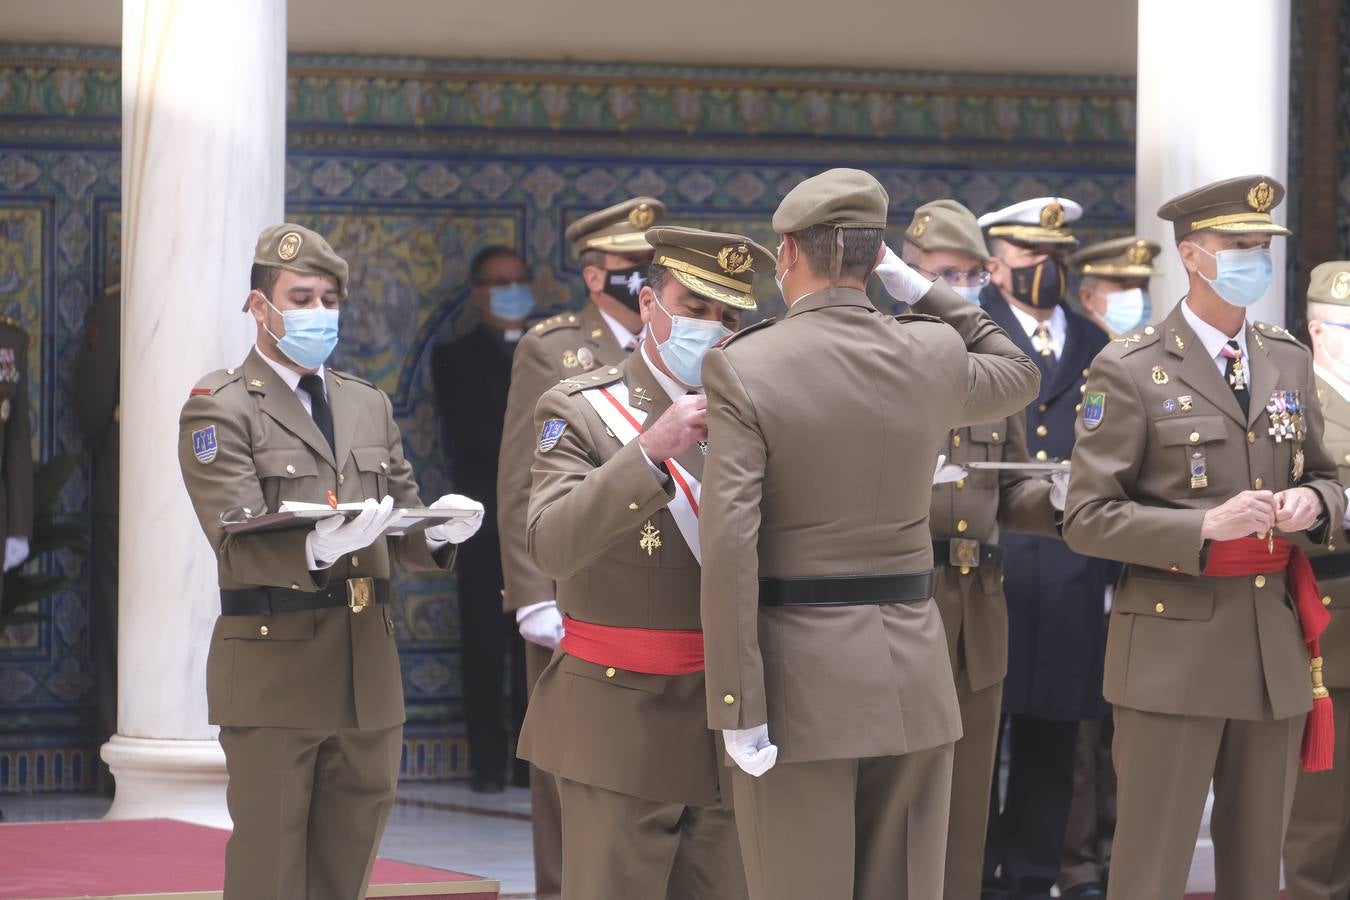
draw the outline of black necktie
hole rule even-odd
[[[324,436],[330,448],[335,450],[334,431],[331,410],[325,395],[323,381],[316,373],[301,376],[299,387],[309,395],[311,402],[311,416]]]
[[[1241,349],[1235,340],[1229,340],[1220,352],[1227,360],[1225,376],[1240,406],[1244,416],[1249,415],[1250,397],[1247,382],[1246,364],[1242,357]]]

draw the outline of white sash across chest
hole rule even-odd
[[[623,445],[627,445],[641,434],[648,413],[630,406],[628,389],[621,382],[606,386],[586,390],[580,393],[594,409],[608,428]],[[664,461],[678,489],[667,507],[693,556],[701,563],[698,519],[701,482],[673,458]]]

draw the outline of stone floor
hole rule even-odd
[[[379,853],[384,857],[490,877],[502,882],[502,900],[532,900],[534,893],[528,790],[512,787],[497,795],[475,794],[468,789],[467,782],[403,783]],[[91,819],[103,816],[110,799],[88,794],[36,793],[24,795],[0,795],[0,808],[6,822]]]

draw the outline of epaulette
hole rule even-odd
[[[1144,328],[1113,339],[1111,343],[1120,347],[1120,355],[1125,356],[1143,347],[1152,345],[1160,339],[1162,333],[1155,326],[1149,325]]]
[[[348,372],[341,372],[330,369],[330,373],[337,379],[344,381],[352,381],[372,388],[379,389],[373,383],[363,378]]]
[[[609,367],[595,370],[591,372],[577,374],[563,379],[556,386],[570,396],[583,390],[604,386],[622,380],[622,370],[618,367]]]
[[[1260,336],[1273,338],[1287,341],[1302,346],[1302,342],[1291,332],[1282,326],[1260,322],[1255,322],[1253,326]]]
[[[242,369],[236,368],[213,371],[202,377],[190,392],[190,396],[212,396],[230,384],[243,379]]]
[[[776,317],[771,316],[760,321],[750,325],[724,338],[715,345],[716,347],[723,348],[751,333],[764,329],[773,324],[777,321]]]
[[[541,336],[563,328],[580,328],[580,317],[575,313],[562,313],[541,321],[532,326],[528,331]]]
[[[944,320],[937,316],[911,312],[897,315],[894,317],[897,322],[929,322],[942,323]]]

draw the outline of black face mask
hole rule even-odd
[[[1060,303],[1066,295],[1067,277],[1063,265],[1054,257],[1049,257],[1039,263],[1022,267],[1010,268],[1012,295],[1016,300],[1038,309],[1052,308]]]
[[[642,287],[647,283],[648,266],[643,265],[622,269],[606,270],[603,292],[617,300],[636,314],[639,310],[638,298]]]

